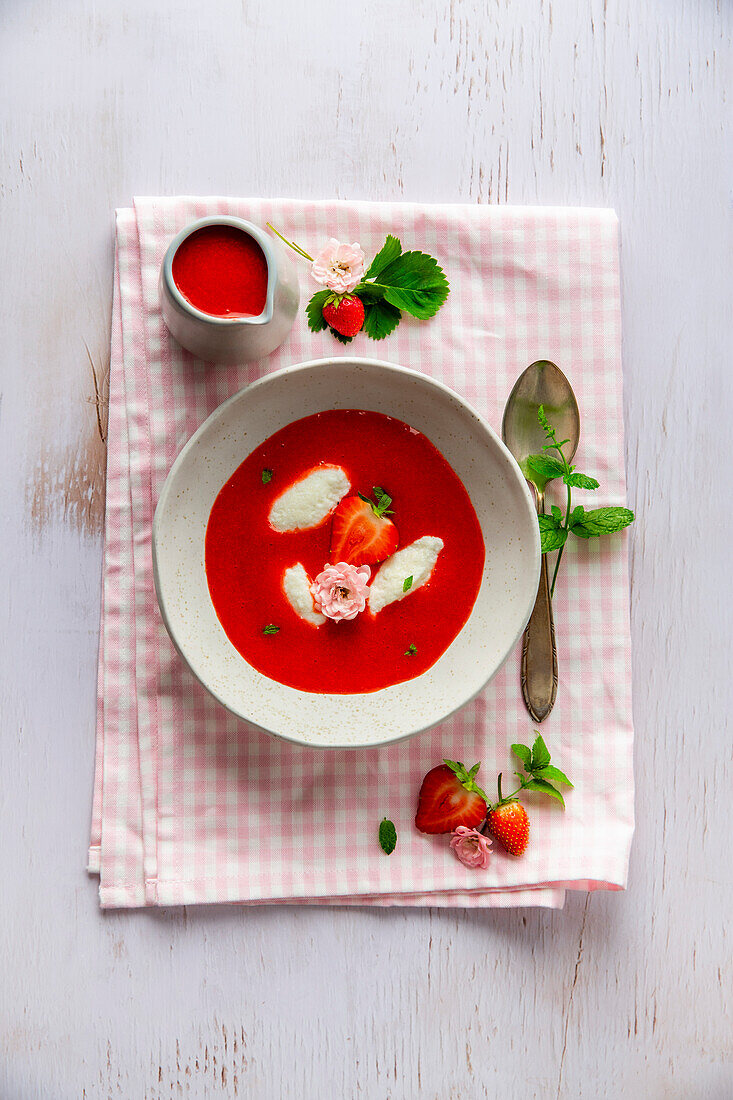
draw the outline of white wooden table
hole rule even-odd
[[[232,1096],[264,1100],[540,1097],[724,1098],[733,1096],[731,1027],[730,722],[732,697],[730,445],[732,419],[730,121],[732,4],[716,0],[372,0],[368,5],[278,0],[23,0],[0,5],[0,152],[0,390],[0,1097],[4,1100]],[[138,194],[186,192],[614,206],[621,217],[628,478],[638,519],[631,536],[638,823],[627,894],[572,896],[563,912],[229,908],[102,914],[84,869],[91,796],[105,457],[104,434],[115,208]]]

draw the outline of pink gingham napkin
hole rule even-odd
[[[106,526],[95,786],[89,870],[99,874],[102,907],[222,902],[461,906],[562,906],[565,889],[624,888],[633,826],[629,607],[626,534],[571,545],[565,555],[555,602],[560,672],[558,701],[542,732],[558,765],[575,781],[564,812],[539,797],[531,807],[531,842],[518,861],[496,851],[487,870],[466,869],[453,855],[446,839],[421,836],[412,824],[422,776],[445,756],[482,765],[483,784],[492,789],[497,771],[512,771],[509,744],[532,740],[532,724],[520,699],[518,650],[480,696],[442,726],[390,748],[357,752],[307,750],[288,745],[249,727],[220,708],[200,687],[173,649],[158,613],[152,581],[151,524],[155,504],[176,453],[217,404],[266,371],[307,359],[343,354],[373,356],[416,367],[458,390],[498,429],[504,403],[518,374],[533,360],[547,357],[562,366],[578,394],[583,428],[577,462],[602,483],[593,505],[624,504],[622,389],[617,219],[610,210],[175,198],[136,200],[133,209],[118,211],[112,338]],[[450,298],[431,322],[406,321],[380,345],[361,335],[346,349],[327,333],[311,334],[302,308],[289,339],[265,361],[239,367],[214,367],[194,360],[171,339],[161,318],[156,291],[159,267],[170,238],[192,219],[219,212],[273,224],[312,253],[330,236],[360,243],[370,257],[389,233],[438,257],[451,282]],[[384,815],[395,820],[398,848],[387,858],[377,844],[377,825]],[[314,290],[305,261],[300,269],[303,300]]]

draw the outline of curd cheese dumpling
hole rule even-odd
[[[369,605],[371,611],[374,615],[391,603],[405,598],[429,580],[444,544],[441,538],[427,535],[421,537],[411,544],[399,550],[383,563],[370,586]]]
[[[297,615],[303,620],[317,627],[326,622],[326,617],[315,609],[311,588],[312,582],[301,562],[285,570],[283,577],[283,590],[290,605]]]
[[[350,481],[342,467],[331,465],[323,465],[314,468],[284,491],[274,502],[269,513],[269,523],[276,531],[286,532],[317,527],[326,519],[350,489]]]

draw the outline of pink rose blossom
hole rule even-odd
[[[454,851],[458,859],[466,866],[485,869],[489,864],[491,849],[491,841],[477,830],[463,826],[459,826],[453,831],[450,846]]]
[[[336,621],[353,619],[365,608],[368,591],[368,582],[371,571],[368,565],[356,567],[343,561],[334,565],[326,565],[323,571],[316,576],[315,581],[310,590],[313,596],[316,609],[324,615]]]
[[[365,269],[365,254],[358,243],[342,244],[336,238],[331,238],[326,245],[313,260],[311,272],[315,281],[339,294],[351,292],[361,280]]]

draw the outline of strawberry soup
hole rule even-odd
[[[220,623],[233,645],[251,666],[273,680],[305,692],[344,694],[369,693],[416,677],[431,667],[455,638],[470,615],[481,584],[485,551],[480,526],[467,492],[449,464],[425,436],[403,422],[378,413],[355,410],[330,410],[295,421],[268,438],[243,462],[220,491],[208,518],[205,560],[209,592]],[[303,525],[305,503],[312,499],[313,526]],[[300,517],[292,529],[284,529],[284,515]]]
[[[258,316],[264,311],[267,294],[268,272],[266,258],[259,244],[250,236],[235,226],[214,224],[202,227],[185,238],[178,247],[172,262],[172,277],[179,291],[190,304],[200,311],[216,317],[231,317]]]

